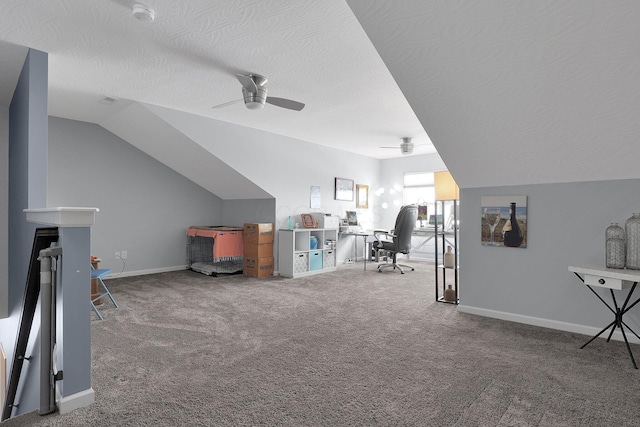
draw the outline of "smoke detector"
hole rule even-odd
[[[137,19],[143,22],[153,22],[155,14],[154,10],[145,5],[141,4],[135,4],[133,7],[133,16]]]

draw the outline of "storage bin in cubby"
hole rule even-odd
[[[323,257],[322,252],[324,251],[319,250],[317,251],[311,251],[309,254],[309,269],[310,271],[315,270],[319,270],[323,268]]]
[[[309,271],[308,254],[309,253],[304,252],[302,253],[298,253],[294,254],[294,273],[300,273]]]
[[[333,250],[324,250],[323,253],[323,267],[325,268],[330,267],[334,267],[336,262],[336,258],[335,251]]]

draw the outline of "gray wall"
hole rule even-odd
[[[276,203],[275,228],[286,228],[288,216],[311,212],[324,212],[344,217],[347,210],[355,210],[355,201],[334,201],[334,177],[353,179],[356,184],[365,184],[375,189],[379,186],[380,166],[379,160],[283,136],[265,132],[161,107],[147,105],[146,107],[182,133],[203,146],[215,156],[257,184],[274,197]],[[370,209],[358,210],[359,218],[367,228],[374,228],[377,212],[375,196],[370,191]],[[338,244],[337,261],[352,257],[353,244],[349,237]],[[310,209],[310,185],[321,186],[321,209]]]
[[[9,126],[9,180],[10,184],[8,203],[8,239],[9,317],[0,321],[0,335],[7,354],[9,367],[13,360],[13,355],[31,251],[36,225],[27,222],[23,209],[45,207],[46,197],[47,135],[47,98],[48,58],[46,53],[34,50],[30,50],[25,61],[10,107]],[[39,381],[37,369],[29,369],[27,364],[22,377],[21,383],[27,391],[17,396],[21,403],[16,413],[25,413],[38,407],[38,387]],[[31,362],[32,366],[39,366],[39,342],[34,334],[39,330],[35,327],[26,350],[33,358]],[[37,312],[33,324],[39,324]]]
[[[640,198],[637,190],[640,180],[609,181],[531,185],[466,189],[461,190],[460,277],[460,310],[532,324],[594,335],[612,320],[612,315],[606,308],[568,269],[568,265],[604,264],[604,235],[606,227],[613,221],[622,224],[635,212],[640,212]],[[528,240],[527,249],[480,246],[481,197],[493,195],[526,195],[528,199]],[[639,325],[638,310],[631,310],[625,320],[632,328]],[[609,302],[610,296],[602,290],[605,299]],[[615,292],[626,295],[626,291]]]
[[[223,211],[220,223],[212,225],[243,226],[244,223],[273,223],[276,221],[275,214],[275,199],[269,199],[235,200],[225,200],[223,203]]]
[[[123,263],[115,258],[115,251],[128,251],[125,274],[131,272],[160,271],[186,267],[187,262],[186,255],[186,228],[191,225],[216,224],[222,220],[223,203],[220,199],[114,135],[95,124],[49,117],[49,187],[47,197],[47,206],[77,206],[96,207],[100,209],[96,216],[96,224],[92,229],[91,252],[103,260],[99,267],[113,269],[116,274],[123,269]]]
[[[228,143],[210,147],[214,154],[268,191],[274,198],[247,200],[221,200],[109,132],[97,125],[50,117],[49,187],[47,205],[52,206],[94,206],[100,209],[96,217],[96,224],[92,229],[92,252],[103,259],[101,266],[111,268],[118,274],[123,264],[113,256],[116,251],[128,250],[125,274],[132,272],[142,273],[182,267],[186,264],[184,247],[186,240],[184,229],[190,225],[241,225],[246,222],[272,222],[279,228],[286,227],[288,216],[315,211],[344,216],[346,210],[355,210],[355,202],[334,201],[334,177],[344,177],[370,186],[369,209],[358,210],[359,218],[366,228],[380,228],[384,212],[389,212],[391,228],[398,208],[383,209],[374,192],[380,186],[381,178],[402,184],[403,172],[441,170],[443,166],[438,154],[406,157],[381,161],[273,134],[177,112],[160,109],[163,118],[193,139],[221,140]],[[310,185],[320,185],[322,193],[322,209],[309,208]],[[352,257],[353,238],[345,238],[338,246],[338,261]]]
[[[9,305],[8,258],[8,209],[0,209],[0,319],[7,317],[9,312]],[[9,109],[0,106],[0,206],[8,206],[8,194],[9,162],[8,158],[9,144]]]

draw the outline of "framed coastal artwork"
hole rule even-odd
[[[527,248],[527,197],[523,195],[518,196],[482,196],[481,201],[481,244],[484,246],[490,246],[523,248]]]

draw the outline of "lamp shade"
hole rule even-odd
[[[443,171],[439,172],[434,172],[434,182],[435,200],[459,200],[459,188],[449,171]]]

